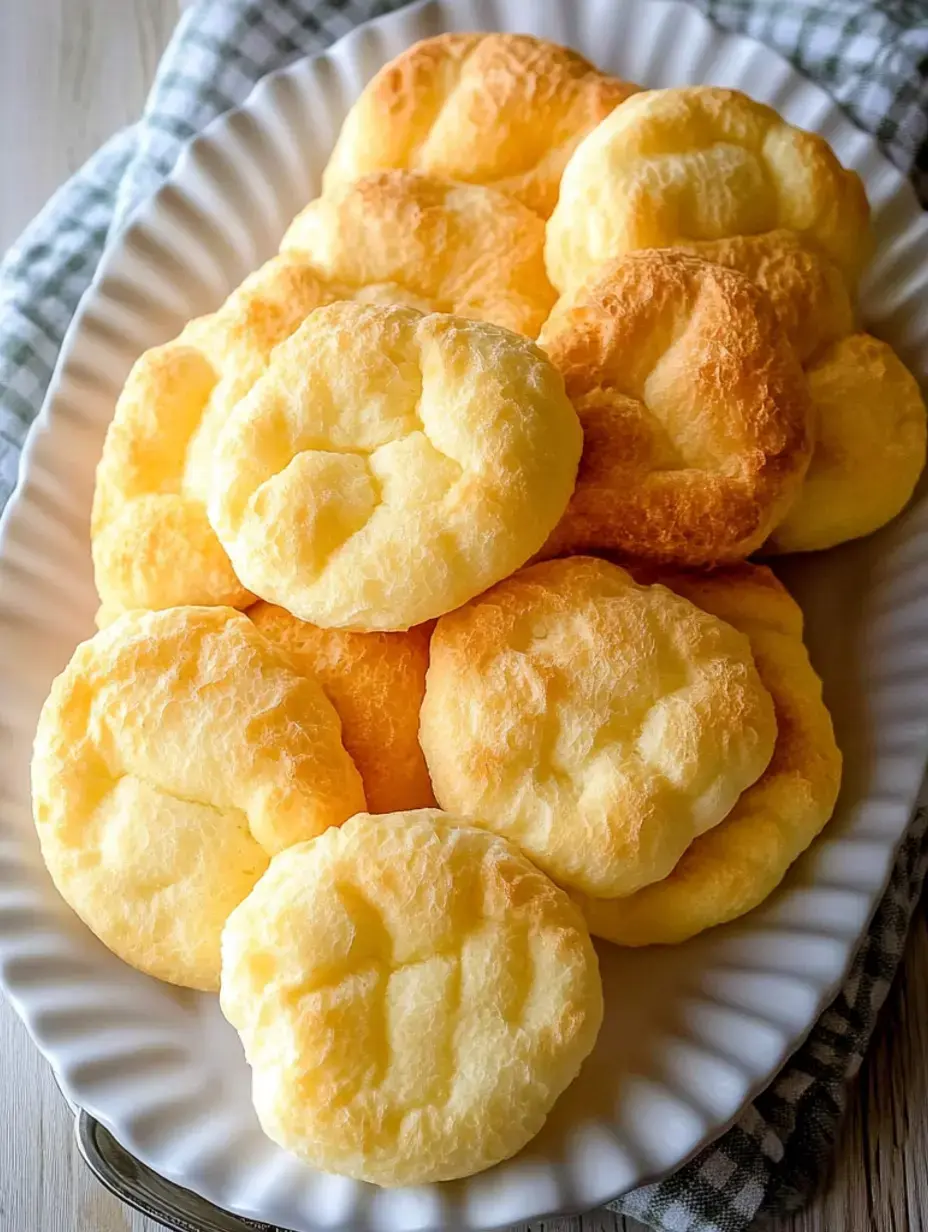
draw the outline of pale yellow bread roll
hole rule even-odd
[[[693,566],[740,560],[756,550],[784,517],[797,494],[812,455],[811,410],[806,379],[768,298],[747,276],[691,255],[665,250],[645,250],[603,265],[589,283],[559,300],[538,341],[561,373],[584,430],[584,449],[575,491],[566,513],[543,550],[548,555],[607,548],[625,556]]]
[[[146,352],[135,364],[118,402],[98,470],[92,521],[92,541],[97,587],[104,607],[114,612],[203,602],[246,607],[253,598],[240,582],[208,523],[205,508],[215,436],[229,413],[262,372],[274,347],[291,334],[314,307],[344,299],[407,304],[488,319],[534,337],[555,300],[543,261],[544,223],[525,206],[486,187],[443,183],[407,172],[386,172],[335,191],[330,198],[312,204],[291,224],[281,253],[245,281],[216,313],[191,322],[174,341]]]
[[[447,33],[417,43],[383,67],[368,84],[346,118],[323,179],[325,192],[377,169],[406,168],[454,180],[490,185],[516,198],[546,219],[553,209],[563,168],[579,140],[637,88],[601,73],[574,51],[521,34],[489,33]]]
[[[214,604],[244,607],[254,600],[239,580],[207,521],[205,506],[214,436],[233,406],[263,370],[274,345],[290,334],[311,310],[336,296],[309,267],[290,257],[276,257],[250,276],[215,314],[191,322],[174,341],[145,352],[135,364],[120,395],[98,467],[91,523],[91,534],[96,585],[104,608],[110,611],[163,608],[185,604]]]
[[[683,251],[726,266],[746,275],[760,287],[772,302],[781,326],[803,365],[830,345],[854,331],[855,317],[851,296],[840,268],[807,240],[794,232],[781,229],[757,235],[742,236],[678,246]]]
[[[766,551],[791,552],[823,549],[872,532],[894,518],[908,502],[924,467],[926,451],[926,408],[917,382],[889,345],[869,335],[857,333],[836,342],[806,369],[814,411],[815,443],[812,461],[798,497],[767,543]]]
[[[530,566],[436,624],[419,731],[437,799],[444,808],[467,815],[514,841],[558,883],[599,897],[623,896],[666,876],[695,837],[717,825],[768,764],[777,734],[772,702],[756,671],[746,637],[661,586],[640,586],[619,566],[586,556]]]
[[[479,185],[453,183],[406,171],[378,172],[347,184],[336,184],[326,195],[310,203],[294,220],[284,237],[280,250],[307,261],[322,277],[340,286],[340,297],[381,304],[403,304],[424,311],[449,312],[494,323],[535,338],[557,296],[547,278],[544,262],[545,222],[516,200]]]
[[[638,93],[614,111],[581,142],[564,170],[558,204],[548,224],[546,255],[550,279],[561,292],[585,280],[599,264],[631,250],[760,233],[781,228],[801,233],[840,266],[851,285],[870,253],[869,208],[859,176],[843,168],[823,138],[787,124],[774,110],[737,91],[711,86],[691,86]]]
[[[342,719],[342,741],[362,776],[368,809],[373,813],[386,813],[434,806],[435,802],[426,765],[418,740],[419,711],[424,694],[431,630],[430,624],[395,633],[360,633],[321,628],[298,619],[283,609],[261,601],[248,609],[248,616],[266,637],[286,654],[295,669],[317,678]]]
[[[418,625],[460,604],[514,570],[538,549],[564,510],[574,484],[583,435],[559,374],[530,340],[490,324],[442,314],[423,315],[411,309],[339,303],[316,311],[276,353],[265,375],[228,417],[215,450],[209,518],[239,575],[256,594],[319,626],[390,631]]]
[[[387,1186],[426,1184],[470,1175],[513,1155],[535,1135],[593,1047],[602,1019],[602,991],[597,958],[581,916],[569,899],[509,843],[434,809],[383,816],[359,815],[339,829],[282,853],[227,922],[223,935],[222,1009],[240,1034],[253,1075],[253,1100],[267,1136],[316,1168]]]
[[[183,608],[126,615],[78,647],[65,671],[55,680],[38,722],[32,765],[33,810],[43,856],[59,892],[102,942],[133,967],[172,983],[208,990],[219,987],[220,933],[227,915],[248,893],[274,853],[342,822],[365,804],[360,777],[341,742],[339,718],[317,682],[294,671],[245,616],[226,608]]]
[[[745,791],[726,818],[712,830],[694,840],[668,877],[625,898],[609,900],[576,896],[593,933],[620,945],[674,944],[755,908],[775,889],[794,860],[810,844],[832,815],[841,780],[841,759],[819,681],[802,642],[802,614],[783,586],[765,568],[746,565],[708,575],[663,576],[673,589],[749,637],[758,672],[773,699],[777,724],[777,741],[771,761],[761,778]]]

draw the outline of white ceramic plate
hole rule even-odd
[[[784,564],[784,573],[806,609],[812,656],[823,675],[846,758],[846,785],[835,821],[774,898],[746,919],[681,947],[639,952],[600,947],[609,1011],[595,1052],[541,1134],[519,1157],[470,1180],[414,1190],[386,1191],[315,1173],[264,1139],[250,1105],[248,1072],[238,1042],[212,997],[174,991],[127,968],[100,945],[59,900],[39,859],[29,808],[28,765],[35,720],[51,680],[91,628],[95,604],[87,532],[94,468],[119,388],[138,352],[173,335],[188,317],[212,308],[275,247],[290,216],[316,192],[322,167],[347,107],[376,68],[417,38],[447,29],[520,29],[572,45],[611,72],[653,86],[709,81],[740,87],[829,138],[842,160],[863,174],[874,209],[880,248],[863,296],[868,324],[895,344],[923,378],[928,364],[928,227],[907,184],[825,96],[776,56],[748,39],[723,35],[685,4],[654,0],[433,0],[357,30],[326,54],[263,81],[242,109],[219,120],[187,150],[170,181],[109,251],[68,335],[51,393],[27,446],[22,480],[4,520],[0,553],[0,973],[5,989],[72,1100],[88,1109],[133,1153],[163,1175],[233,1211],[302,1231],[486,1228],[597,1205],[674,1167],[723,1130],[794,1049],[832,994],[881,893],[922,776],[928,739],[928,505],[924,500],[886,533],[840,551]]]

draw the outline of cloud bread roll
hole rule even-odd
[[[290,334],[312,309],[334,298],[334,294],[308,266],[290,257],[276,257],[248,278],[215,314],[192,321],[173,342],[146,351],[135,364],[119,398],[98,465],[91,523],[91,534],[96,585],[104,608],[111,613],[134,609],[156,609],[188,604],[246,606],[254,599],[239,580],[207,521],[205,503],[214,437],[232,407],[263,370],[273,346]]]
[[[547,278],[544,263],[544,222],[516,200],[479,185],[453,183],[406,171],[382,171],[347,184],[338,184],[299,213],[285,235],[280,249],[310,263],[322,278],[339,284],[345,298],[374,303],[407,305],[425,312],[441,311],[493,322],[535,338],[557,297]]]
[[[743,236],[679,246],[681,250],[745,274],[763,290],[771,301],[786,336],[804,365],[830,345],[853,331],[855,318],[852,300],[840,267],[795,232],[781,229],[757,235]]]
[[[530,566],[438,622],[433,638],[419,734],[439,804],[509,837],[560,884],[596,896],[621,896],[666,877],[693,840],[721,822],[744,790],[762,775],[774,748],[776,729],[772,702],[756,671],[746,637],[662,586],[638,586],[624,569],[595,558],[573,557]]]
[[[339,718],[317,682],[295,672],[246,617],[227,608],[201,607],[126,615],[77,648],[67,668],[54,683],[39,720],[32,763],[33,808],[43,856],[59,892],[102,942],[129,964],[168,982],[206,990],[218,988],[221,930],[227,914],[247,895],[275,852],[339,824],[365,805],[360,777],[341,742]]]
[[[282,853],[229,919],[223,934],[222,1009],[241,1037],[253,1075],[253,1097],[259,1120],[270,1138],[314,1167],[384,1186],[416,1185],[468,1176],[515,1154],[537,1133],[558,1096],[573,1080],[595,1041],[602,1019],[602,991],[596,955],[582,919],[570,900],[509,843],[434,809],[383,816],[359,815],[338,830]]]
[[[424,693],[431,625],[419,626],[402,633],[359,633],[323,628],[299,620],[283,609],[260,601],[247,611],[255,626],[286,654],[295,669],[318,678],[341,718],[343,742],[362,776],[368,809],[376,814],[435,806],[435,802],[426,765],[418,740],[419,711]]]
[[[247,279],[215,314],[192,321],[174,341],[143,353],[129,376],[108,432],[99,469],[91,524],[96,581],[103,606],[108,612],[201,603],[247,606],[253,598],[241,583],[206,519],[205,504],[216,436],[232,407],[252,387],[275,346],[289,336],[315,307],[342,299],[408,304],[426,311],[440,310],[488,320],[534,337],[556,298],[543,269],[544,224],[530,209],[486,187],[443,183],[405,171],[372,175],[308,206],[290,226],[280,254]]]
[[[649,250],[628,255],[600,268],[595,278],[575,293],[560,298],[538,341],[560,371],[584,429],[584,449],[575,492],[565,515],[543,550],[548,554],[608,548],[626,556],[694,566],[741,560],[760,546],[790,508],[808,466],[812,447],[810,398],[803,372],[766,295],[745,275],[693,256],[671,251]]]
[[[637,88],[601,73],[574,51],[521,34],[446,33],[417,43],[383,67],[373,78],[349,112],[324,175],[325,192],[377,169],[407,168],[455,180],[490,185],[514,197],[546,219],[553,209],[563,168],[579,140]]]
[[[774,702],[778,735],[772,759],[763,775],[740,798],[721,824],[694,840],[667,877],[621,900],[576,896],[593,933],[620,945],[674,944],[716,925],[736,918],[760,904],[779,884],[790,865],[815,838],[832,815],[840,786],[841,759],[819,681],[802,642],[802,613],[769,569],[745,565],[707,575],[664,575],[664,584],[749,637],[757,669]]]
[[[564,171],[558,203],[548,225],[546,255],[550,279],[561,292],[588,278],[598,264],[632,250],[751,235],[783,228],[800,233],[839,266],[852,286],[870,252],[869,209],[860,177],[842,167],[828,144],[819,136],[788,125],[774,110],[737,91],[711,86],[692,86],[637,93],[596,127],[579,145]]]
[[[265,375],[229,416],[216,448],[209,516],[240,577],[256,594],[321,627],[388,631],[406,629],[456,607],[523,564],[539,548],[565,508],[574,483],[583,435],[559,374],[531,341],[498,327],[449,315],[340,303],[316,311],[276,353]]]
[[[807,370],[815,423],[815,443],[812,461],[798,497],[768,541],[767,551],[788,552],[819,550],[873,532],[896,516],[908,502],[924,466],[926,450],[926,408],[917,382],[889,345],[869,335],[858,332],[839,341],[818,357]]]

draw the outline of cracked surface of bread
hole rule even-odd
[[[399,633],[360,633],[321,628],[299,620],[283,609],[260,601],[247,611],[255,626],[285,654],[296,670],[316,676],[338,713],[342,724],[342,741],[362,776],[368,809],[374,814],[432,807],[435,802],[428,773],[418,739],[419,712],[424,694],[431,625],[419,626]]]
[[[317,310],[275,354],[266,374],[226,420],[214,456],[209,518],[240,576],[256,594],[319,626],[382,630],[403,630],[449,611],[513,571],[540,548],[568,503],[582,445],[582,432],[557,370],[528,339],[487,323],[411,310],[342,303]]]
[[[309,311],[335,296],[309,267],[289,257],[275,257],[245,281],[216,313],[190,321],[176,340],[144,352],[134,366],[119,398],[98,465],[91,523],[91,534],[96,586],[104,607],[111,611],[166,608],[179,605],[213,604],[245,607],[254,599],[240,582],[208,522],[205,505],[213,444],[218,430],[236,401],[248,390],[263,369],[274,346],[292,332]]]
[[[560,299],[538,340],[562,375],[584,430],[584,448],[575,490],[566,513],[545,546],[545,555],[606,548],[627,556],[692,566],[738,561],[759,547],[786,513],[799,489],[812,452],[811,406],[805,376],[765,294],[744,275],[698,257],[666,250],[648,250],[627,255],[602,267],[587,285]]]
[[[774,110],[737,91],[711,86],[693,86],[637,93],[602,122],[579,145],[564,170],[558,204],[549,221],[546,248],[549,277],[560,292],[586,279],[598,264],[632,250],[761,233],[782,228],[801,233],[840,266],[852,286],[870,252],[869,209],[860,177],[842,167],[825,139],[787,124]]]
[[[924,467],[926,450],[926,407],[916,380],[889,345],[865,333],[856,333],[837,342],[815,360],[807,370],[815,427],[815,443],[811,463],[799,495],[768,541],[766,551],[792,552],[824,549],[873,532],[896,516],[907,504]]]
[[[581,917],[569,898],[510,844],[434,809],[383,816],[362,815],[315,840],[284,851],[229,919],[223,934],[222,1009],[242,1039],[253,1074],[253,1098],[261,1125],[272,1139],[314,1167],[387,1186],[422,1184],[470,1175],[514,1154],[537,1133],[559,1094],[571,1083],[594,1044],[602,1018],[602,991],[597,959]]]
[[[762,288],[772,302],[781,325],[803,365],[830,345],[854,331],[855,317],[851,296],[840,267],[794,232],[781,229],[757,235],[744,236],[677,246],[680,250],[741,272]]]
[[[829,714],[823,702],[821,686],[802,641],[802,613],[769,569],[747,565],[708,575],[664,575],[664,583],[749,637],[758,672],[773,699],[777,722],[777,740],[772,759],[762,777],[743,793],[728,816],[715,828],[694,840],[670,874],[664,879],[620,900],[577,898],[593,933],[619,945],[676,944],[706,929],[738,917],[760,904],[778,885],[791,864],[814,839],[832,815],[841,781],[841,759]]]
[[[104,944],[132,966],[171,983],[207,990],[218,988],[221,928],[227,915],[247,894],[275,852],[342,822],[365,805],[360,776],[342,745],[338,715],[316,681],[296,673],[244,615],[227,608],[200,607],[126,615],[77,648],[66,670],[55,680],[38,722],[32,765],[33,808],[42,854],[60,894]]]
[[[530,566],[436,624],[419,734],[439,803],[511,839],[560,884],[602,897],[625,895],[666,876],[695,837],[717,825],[768,764],[777,734],[772,703],[757,674],[746,637],[665,588],[637,585],[626,571],[601,559],[574,557]]]
[[[282,241],[281,251],[306,260],[324,278],[343,287],[342,298],[386,304],[399,303],[425,311],[448,312],[491,322],[535,338],[557,295],[548,280],[544,263],[545,222],[513,198],[479,185],[454,183],[406,171],[394,170],[375,173],[347,184],[338,184],[299,213]]]
[[[633,85],[602,74],[578,54],[566,48],[521,34],[446,33],[417,43],[383,67],[368,84],[346,118],[323,178],[325,192],[371,171],[392,167],[413,169],[450,179],[489,185],[515,197],[545,219],[553,209],[563,168],[581,138],[637,89]]]
[[[531,210],[489,188],[445,183],[397,170],[370,176],[308,206],[290,226],[279,254],[243,282],[216,313],[191,321],[174,341],[145,352],[135,364],[117,404],[98,469],[92,519],[92,542],[97,588],[105,608],[116,611],[211,603],[245,607],[254,599],[239,580],[209,524],[205,507],[215,438],[231,409],[263,372],[273,348],[290,335],[314,308],[342,299],[388,303],[402,302],[426,311],[438,309],[489,320],[534,337],[555,300],[543,266],[544,224]]]

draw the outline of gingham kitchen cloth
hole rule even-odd
[[[66,328],[109,239],[171,170],[183,145],[221,112],[242,102],[260,77],[296,58],[320,51],[360,22],[404,5],[398,0],[200,0],[187,9],[164,56],[142,118],[135,127],[116,136],[57,193],[0,263],[0,508],[10,495],[25,434],[42,403]],[[833,1148],[848,1081],[857,1072],[897,965],[928,866],[928,808],[918,808],[899,854],[890,886],[872,922],[845,986],[783,1071],[722,1138],[669,1178],[626,1195],[613,1206],[665,1232],[742,1232],[759,1216],[779,1214],[800,1204],[821,1175]],[[893,162],[911,175],[922,202],[928,205],[928,4],[923,0],[822,0],[692,0],[721,27],[749,34],[780,52],[830,92],[858,125],[874,135]]]

